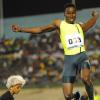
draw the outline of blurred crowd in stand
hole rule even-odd
[[[63,66],[63,59],[64,55],[63,54],[63,50],[61,45],[60,40],[55,30],[54,32],[50,33],[42,34],[38,36],[39,35],[30,35],[29,39],[28,40],[21,38],[12,39],[6,38],[2,38],[0,41],[0,83],[1,85],[5,83],[8,76],[9,76],[12,74],[19,74],[23,76],[26,80],[27,81],[27,85],[37,84],[40,85],[46,85],[46,84],[55,82],[60,83],[61,81],[61,77]],[[87,53],[89,56],[91,63],[92,67],[92,71],[94,71],[94,73],[92,75],[93,79],[100,79],[100,33],[92,32],[94,33],[87,33],[85,37],[86,38],[85,42],[86,48],[88,52]]]

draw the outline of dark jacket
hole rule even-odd
[[[2,96],[1,94],[0,100],[14,100],[13,95],[11,95],[10,91],[5,92]]]

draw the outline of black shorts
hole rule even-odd
[[[75,78],[77,74],[81,69],[85,68],[89,68],[90,70],[90,63],[88,58],[85,52],[81,52],[81,53],[74,55],[65,55],[64,58],[64,66],[62,74],[62,80],[65,84],[66,83],[68,78]]]

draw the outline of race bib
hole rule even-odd
[[[70,34],[65,36],[66,44],[68,48],[80,47],[85,44],[84,43],[82,36],[78,33],[74,33],[76,34]]]

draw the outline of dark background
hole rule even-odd
[[[4,14],[4,18],[13,17],[23,16],[27,15],[42,14],[47,13],[62,12],[64,9],[64,5],[67,3],[71,2],[71,0],[3,0]],[[77,9],[79,10],[85,8],[87,8],[100,7],[100,0],[76,0]]]

